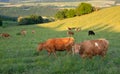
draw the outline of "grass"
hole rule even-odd
[[[3,74],[44,74],[119,74],[120,64],[120,58],[119,54],[120,52],[119,48],[120,48],[119,44],[120,38],[119,40],[120,35],[119,33],[111,32],[97,32],[95,36],[91,37],[87,35],[87,30],[84,30],[80,32],[76,32],[74,36],[76,43],[86,40],[90,39],[105,38],[109,40],[110,44],[109,49],[105,58],[103,59],[100,58],[102,57],[97,56],[92,59],[93,60],[87,59],[83,59],[78,55],[77,54],[73,56],[74,55],[66,55],[66,52],[57,52],[57,54],[58,58],[56,59],[53,54],[49,57],[48,58],[47,53],[45,50],[39,53],[39,55],[36,55],[36,48],[39,42],[42,42],[49,38],[60,37],[66,37],[66,31],[57,31],[49,28],[39,27],[36,25],[32,25],[28,26],[18,26],[8,27],[4,28],[0,27],[0,31],[9,33],[12,36],[8,39],[2,38],[0,38],[0,61],[0,73]],[[24,38],[24,36],[15,35],[21,30],[23,29],[26,29],[28,33],[27,34]],[[31,30],[35,30],[37,32],[33,35],[31,32]]]
[[[5,27],[0,27],[0,33],[6,32],[10,34],[11,36],[9,39],[5,38],[0,38],[0,74],[119,74],[120,72],[120,55],[119,57],[120,51],[120,44],[119,46],[120,38],[119,29],[116,28],[119,28],[119,19],[118,18],[120,17],[118,14],[119,11],[116,11],[119,9],[119,5],[118,7],[107,8],[105,11],[103,8],[103,10],[88,14],[84,16],[67,19],[50,23],[25,26],[15,26],[9,27],[11,26]],[[83,26],[82,31],[78,32],[75,32],[74,38],[76,43],[83,42],[81,41],[88,40],[102,38],[106,38],[109,42],[110,43],[108,51],[106,56],[103,60],[101,57],[97,56],[92,59],[83,59],[77,54],[73,56],[74,55],[66,55],[66,52],[57,52],[57,54],[58,58],[56,59],[53,54],[49,57],[48,56],[46,51],[44,50],[39,53],[39,55],[36,54],[36,49],[39,42],[42,42],[48,39],[49,38],[62,37],[66,37],[66,28],[69,26],[75,26],[79,27]],[[23,29],[27,30],[27,35],[25,36],[17,35],[15,34],[19,32]],[[96,34],[95,36],[88,36],[87,31],[88,33],[88,29],[94,29]],[[37,32],[34,34],[32,34],[31,31],[34,30]],[[111,25],[116,22],[117,24],[114,26]],[[107,11],[108,11],[111,15],[107,15]],[[114,13],[113,14],[113,9],[116,12]],[[112,20],[111,24],[110,22],[109,24],[111,18]],[[103,17],[106,15],[106,16],[104,19]],[[111,27],[106,27],[107,25]],[[8,24],[7,22],[3,22],[5,23]],[[109,10],[112,9],[112,11]],[[103,22],[102,23],[102,24],[99,23]],[[118,16],[113,16],[116,15]],[[94,16],[95,18],[92,17]],[[104,11],[104,15],[103,13]],[[101,13],[101,17],[100,15]]]

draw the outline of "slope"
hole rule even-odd
[[[61,20],[49,23],[43,24],[38,24],[38,26],[50,28],[52,28],[52,29],[60,31],[67,30],[67,27],[80,27],[83,29],[81,30],[92,29],[98,31],[106,30],[109,31],[116,32],[120,32],[120,6],[113,6],[115,7],[105,8],[100,10],[92,13],[81,16],[76,17],[63,20]]]

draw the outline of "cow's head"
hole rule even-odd
[[[79,53],[80,49],[80,44],[74,44],[74,46],[72,46],[73,54],[78,53]]]
[[[38,48],[37,46],[37,51],[41,51],[44,47],[44,43],[39,43]]]

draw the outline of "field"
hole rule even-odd
[[[83,59],[78,55],[66,55],[66,52],[57,52],[57,54],[58,58],[56,59],[53,55],[53,54],[49,57],[48,58],[47,53],[45,50],[39,53],[39,55],[36,55],[36,48],[39,42],[45,41],[45,40],[49,38],[60,37],[66,37],[66,31],[56,31],[51,29],[39,27],[36,25],[32,26],[16,26],[12,27],[0,28],[0,31],[3,32],[7,32],[11,34],[11,37],[8,39],[0,38],[0,59],[1,57],[0,64],[0,73],[3,74],[44,74],[81,74],[79,73],[86,74],[119,74],[120,64],[120,55],[119,57],[120,49],[119,51],[120,45],[119,46],[120,39],[120,35],[119,33],[105,32],[97,32],[95,36],[91,37],[90,38],[87,34],[87,31],[85,30],[78,33],[75,33],[74,37],[77,43],[82,41],[90,39],[105,38],[109,40],[110,44],[109,49],[105,58],[103,59],[100,57],[94,57],[92,60],[88,59]],[[25,29],[29,32],[28,33],[25,37],[23,36],[16,35],[16,33],[23,29]],[[31,33],[31,30],[35,30],[36,32],[33,36]]]
[[[26,26],[15,26],[14,24],[17,22],[4,21],[5,27],[0,27],[0,33],[6,32],[10,34],[12,36],[8,39],[6,38],[0,38],[0,74],[119,74],[120,72],[120,55],[119,57],[120,51],[120,36],[119,23],[120,25],[119,19],[120,17],[119,12],[119,7],[120,6],[116,7],[109,8],[94,12],[90,14],[85,15],[73,18],[71,18],[50,23],[42,24],[38,24]],[[70,26],[71,27],[82,27],[82,31],[79,32],[75,32],[74,38],[76,43],[83,42],[81,41],[88,40],[102,38],[106,38],[109,42],[109,48],[105,58],[104,59],[98,56],[96,56],[92,59],[83,59],[77,54],[73,56],[74,55],[67,55],[65,51],[63,52],[57,52],[57,54],[58,58],[56,59],[53,54],[49,57],[48,56],[46,51],[44,50],[42,51],[38,54],[37,55],[36,50],[38,43],[42,42],[48,39],[48,38],[63,37],[67,37],[66,32],[66,28]],[[19,32],[24,29],[28,31],[26,36],[17,35],[15,34]],[[87,32],[88,32],[89,29],[93,29],[96,33],[96,35],[94,36],[88,36]],[[33,29],[37,32],[34,34],[30,33]],[[11,25],[12,23],[14,26],[8,26],[6,25]],[[109,15],[106,14],[110,13],[109,14]]]
[[[62,9],[66,8],[70,9],[71,8],[75,8],[82,2],[84,1],[78,1],[70,2],[66,1],[68,2],[35,2],[29,1],[31,2],[27,2],[11,3],[6,3],[0,2],[0,15],[15,17],[21,16],[25,16],[33,14],[41,15],[42,16],[53,17],[54,15],[58,10],[58,9]],[[100,7],[109,7],[113,5],[114,5],[115,1],[85,1],[84,2],[92,4],[93,6]]]

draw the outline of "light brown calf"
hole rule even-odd
[[[99,55],[103,57],[104,57],[108,49],[109,42],[105,39],[98,39],[96,40],[88,40],[81,43],[80,44],[80,50],[79,54],[80,54],[82,58],[88,57],[91,58],[94,56]]]
[[[6,38],[10,37],[10,34],[6,33],[1,33],[0,36],[4,38]]]

